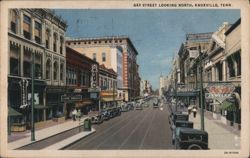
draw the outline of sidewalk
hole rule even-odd
[[[76,127],[80,126],[79,121],[74,121],[70,120],[56,125],[41,129],[35,131],[35,137],[36,141],[32,142],[31,139],[31,134],[29,130],[29,132],[25,132],[23,138],[15,140],[12,140],[12,141],[8,143],[8,149],[9,149],[13,150],[29,144],[37,142],[47,138],[61,133]],[[73,138],[75,136],[71,136],[73,137],[64,142],[62,140],[60,147],[61,147],[68,145],[64,143],[71,143],[77,140],[75,139],[77,138]],[[77,137],[78,139],[82,139],[82,137],[84,137],[95,132],[96,131],[92,128],[91,132],[82,132],[81,137]],[[81,119],[81,123],[82,122],[88,117],[85,117]],[[81,125],[82,127],[82,124]],[[63,144],[62,143],[63,142]]]
[[[239,130],[235,131],[235,129],[229,127],[223,126],[220,120],[217,120],[210,118],[205,114],[204,122],[205,126],[205,131],[209,132],[208,133],[209,138],[208,142],[210,150],[211,149],[240,149],[240,132]],[[194,123],[194,128],[196,129],[200,129],[200,116],[199,111],[196,116],[196,118],[194,118],[192,112],[188,119]]]

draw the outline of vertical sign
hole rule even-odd
[[[91,88],[97,88],[97,77],[98,69],[97,64],[93,64],[91,70]]]
[[[19,84],[21,88],[21,104],[20,108],[24,108],[28,105],[27,101],[28,99],[28,95],[27,97],[28,93],[27,91],[28,85],[28,81],[24,79],[22,79],[19,83]]]

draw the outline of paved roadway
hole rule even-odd
[[[99,125],[94,125],[95,130],[96,128],[96,133],[81,140],[73,144],[64,150],[91,150],[120,149],[118,150],[127,149],[155,149],[153,150],[162,149],[173,149],[171,142],[171,132],[168,121],[168,110],[166,106],[164,106],[162,111],[158,108],[153,108],[152,105],[157,99],[152,99],[147,103],[151,106],[142,110],[134,110],[126,112],[123,112],[121,116],[116,117]]]

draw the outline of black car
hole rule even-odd
[[[175,128],[176,121],[188,121],[189,119],[189,115],[188,114],[184,114],[179,112],[174,112],[176,113],[172,113],[169,118],[169,121],[171,126],[170,126],[173,131],[174,126]]]
[[[172,144],[176,143],[175,142],[176,133],[176,129],[179,127],[188,128],[193,128],[193,122],[187,121],[176,121],[175,125],[171,128],[173,128],[172,131]]]
[[[175,147],[176,149],[193,150],[207,150],[208,148],[208,133],[205,131],[200,130],[196,129],[188,128],[187,128],[180,127],[176,128]]]
[[[103,120],[105,120],[105,121],[110,119],[110,112],[107,110],[103,110],[102,113]]]
[[[92,116],[91,119],[91,123],[95,124],[99,124],[103,122],[103,116],[101,115],[94,115],[96,116]]]

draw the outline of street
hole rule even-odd
[[[122,113],[122,115],[114,118],[99,125],[93,125],[97,132],[96,133],[73,144],[66,148],[65,150],[79,150],[86,149],[90,150],[121,149],[173,149],[173,146],[171,144],[171,133],[170,128],[168,122],[168,111],[165,105],[162,111],[158,108],[153,109],[152,105],[157,99],[152,99],[147,103],[151,106],[142,110],[134,110]]]

